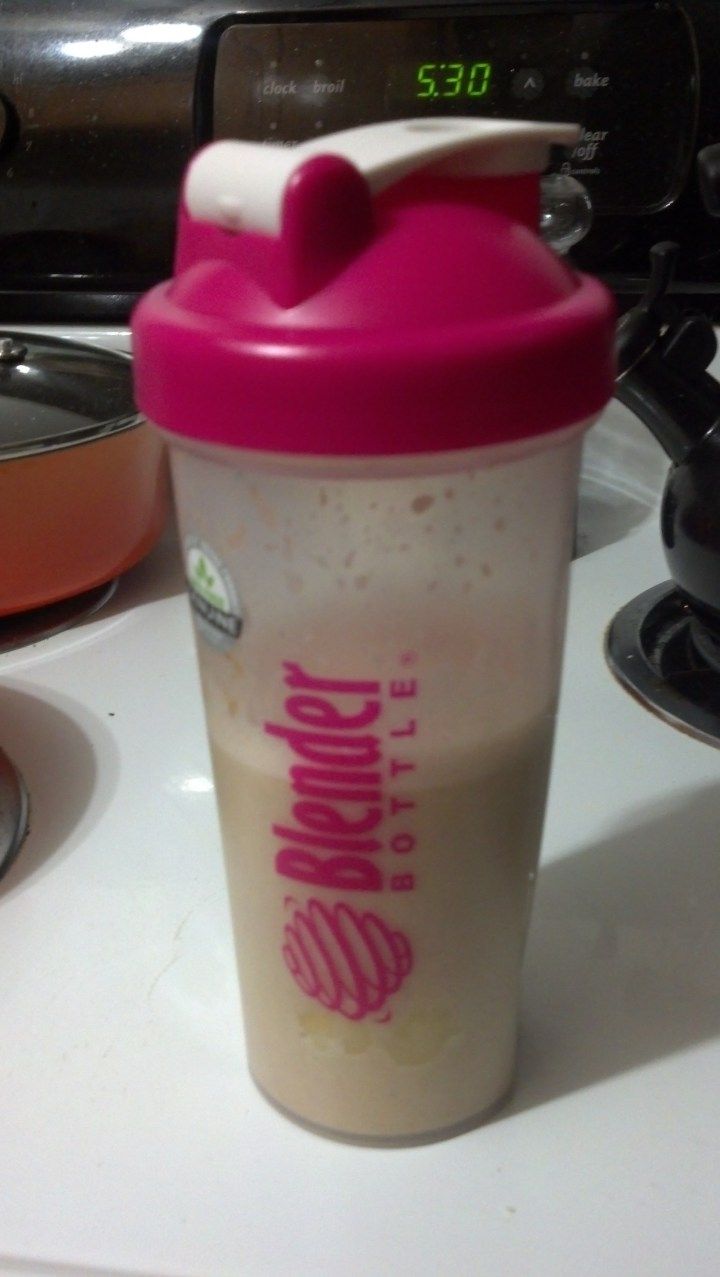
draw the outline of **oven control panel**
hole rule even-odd
[[[353,10],[272,19],[256,15],[231,19],[218,33],[202,78],[201,117],[205,139],[231,137],[290,144],[348,127],[394,118],[456,114],[580,122],[583,132],[576,149],[560,162],[589,188],[597,213],[651,213],[671,203],[684,183],[693,155],[697,89],[695,54],[691,31],[683,12],[674,5],[617,5],[571,9],[561,12],[519,7],[493,13],[474,7],[413,10],[408,16]]]

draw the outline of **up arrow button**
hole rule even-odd
[[[512,80],[512,92],[515,97],[522,100],[533,100],[541,94],[545,86],[545,78],[539,69],[526,67],[517,71]]]

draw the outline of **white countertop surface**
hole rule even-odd
[[[446,1142],[407,1150],[374,1150],[335,1144],[296,1128],[259,1098],[246,1072],[228,913],[189,617],[171,539],[125,578],[106,612],[74,630],[0,658],[0,741],[25,774],[32,797],[32,830],[20,858],[0,887],[0,1273],[143,1273],[158,1277],[467,1275],[491,1277],[715,1277],[720,1270],[720,1042],[720,753],[655,719],[617,685],[604,663],[603,629],[621,604],[667,577],[654,516],[624,538],[574,563],[565,674],[542,866],[527,958],[519,1067],[514,1098],[491,1124]]]

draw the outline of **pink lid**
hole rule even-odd
[[[434,172],[426,161],[360,169],[348,159],[344,139],[373,130],[354,130],[281,155],[275,202],[268,172],[281,148],[258,147],[257,207],[244,199],[243,170],[230,147],[248,153],[251,144],[220,142],[200,153],[189,170],[180,217],[175,277],[145,295],[132,316],[138,406],[152,421],[179,435],[213,444],[308,455],[385,455],[445,450],[516,440],[578,423],[600,411],[614,390],[614,306],[599,282],[570,270],[537,236],[538,173],[513,170],[506,139],[531,136],[535,152],[519,149],[523,166],[541,168],[548,143],[569,127],[486,121],[450,122],[471,125],[473,139],[492,135],[496,145],[482,150],[482,163],[467,164],[468,145],[454,168],[435,144]],[[215,172],[222,160],[223,186],[208,197],[202,175]],[[227,191],[228,158],[240,190]],[[423,121],[373,128],[412,128],[419,135]]]

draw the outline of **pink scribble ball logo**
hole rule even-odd
[[[314,898],[308,901],[305,909],[300,908],[295,900],[288,896],[285,902],[293,914],[284,929],[283,955],[287,968],[301,991],[328,1009],[356,1021],[372,1015],[388,1020],[390,1014],[387,1005],[389,998],[398,991],[413,966],[413,957],[409,940],[399,931],[394,931],[373,912],[358,912],[343,902],[331,908]]]

